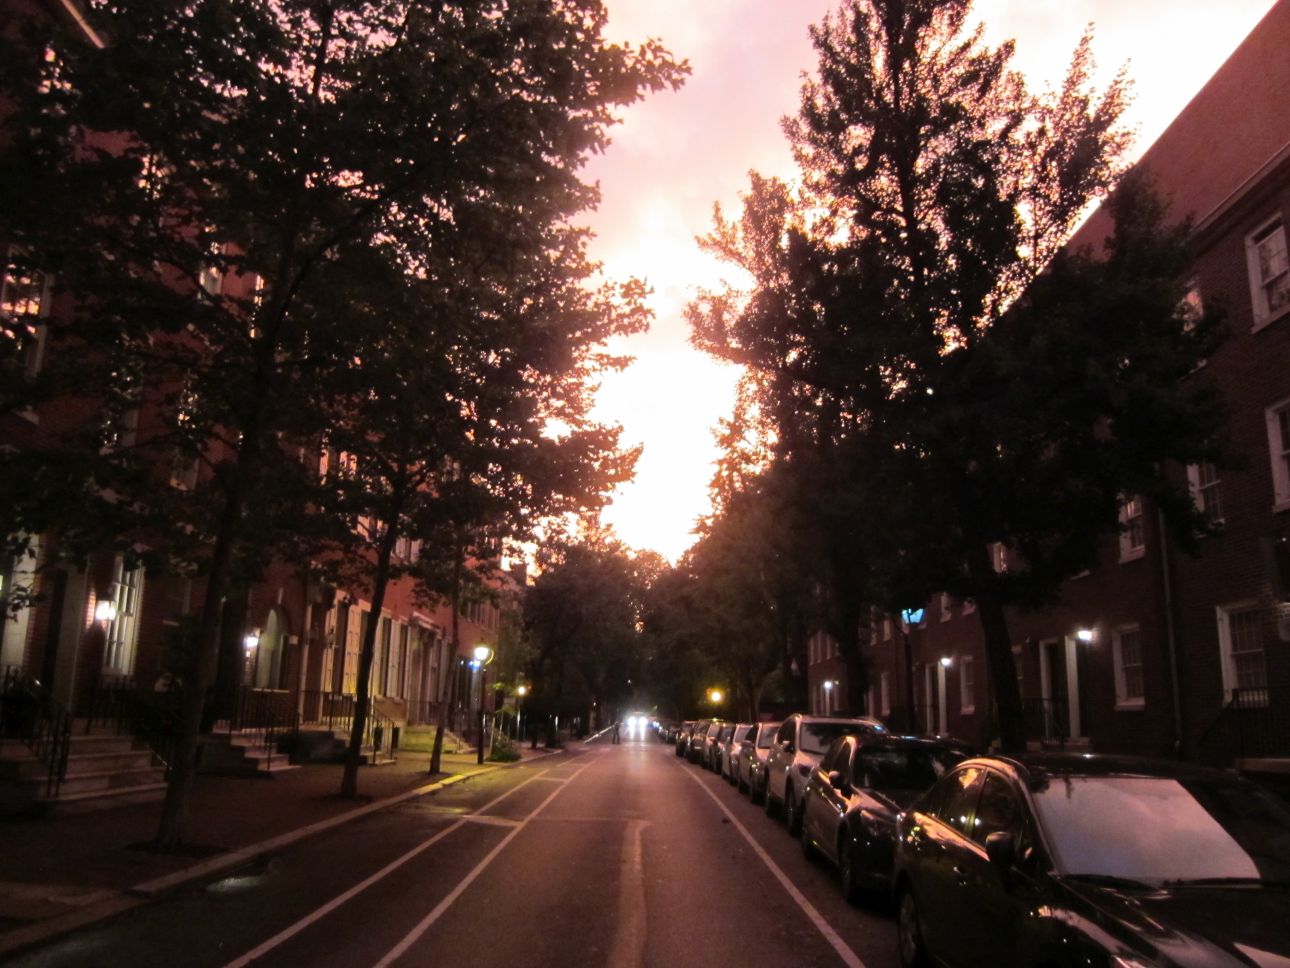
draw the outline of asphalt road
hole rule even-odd
[[[588,966],[856,966],[888,968],[897,964],[893,918],[881,904],[856,908],[842,901],[833,870],[807,860],[782,827],[717,777],[677,759],[668,745],[629,739],[618,745],[598,744],[481,777],[335,829],[255,867],[142,907],[13,961],[20,966],[305,966],[507,966],[513,968]]]

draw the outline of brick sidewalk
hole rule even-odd
[[[395,764],[361,768],[358,800],[345,800],[338,797],[343,767],[333,764],[311,764],[263,778],[197,776],[189,818],[189,839],[202,849],[167,856],[136,848],[156,835],[161,803],[125,806],[98,812],[0,822],[0,837],[6,846],[0,852],[0,951],[8,933],[110,902],[151,881],[188,870],[219,857],[404,794],[442,780],[500,766],[489,762],[477,767],[475,753],[443,753],[443,773],[433,777],[428,773],[429,753],[401,751]],[[523,749],[526,758],[545,753]]]

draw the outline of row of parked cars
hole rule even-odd
[[[835,865],[847,899],[888,896],[894,901],[901,964],[966,966],[1290,966],[1290,804],[1263,788],[1231,773],[1170,761],[1069,753],[977,756],[956,740],[895,735],[875,719],[794,714],[781,722],[746,724],[701,721],[682,724],[673,734],[677,755],[715,771],[781,818],[807,854]]]

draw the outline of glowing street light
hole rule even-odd
[[[723,692],[717,688],[712,688],[708,690],[708,698],[709,702],[715,705],[721,703],[724,697]]]
[[[486,677],[486,667],[493,659],[495,654],[493,649],[489,646],[481,643],[475,646],[472,651],[471,667],[480,673],[479,702],[478,737],[477,764],[482,765],[484,761],[484,751],[486,716],[484,705],[484,701]]]

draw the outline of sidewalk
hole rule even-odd
[[[342,800],[338,795],[343,767],[335,764],[310,764],[262,778],[197,776],[187,825],[192,848],[169,856],[142,849],[155,834],[161,810],[161,802],[121,807],[94,813],[0,821],[0,954],[115,913],[181,884],[245,864],[255,857],[389,805],[512,764],[476,763],[476,752],[443,753],[441,775],[428,774],[429,753],[402,750],[396,763],[360,769],[357,800]],[[524,760],[547,755],[550,751],[523,749]]]

